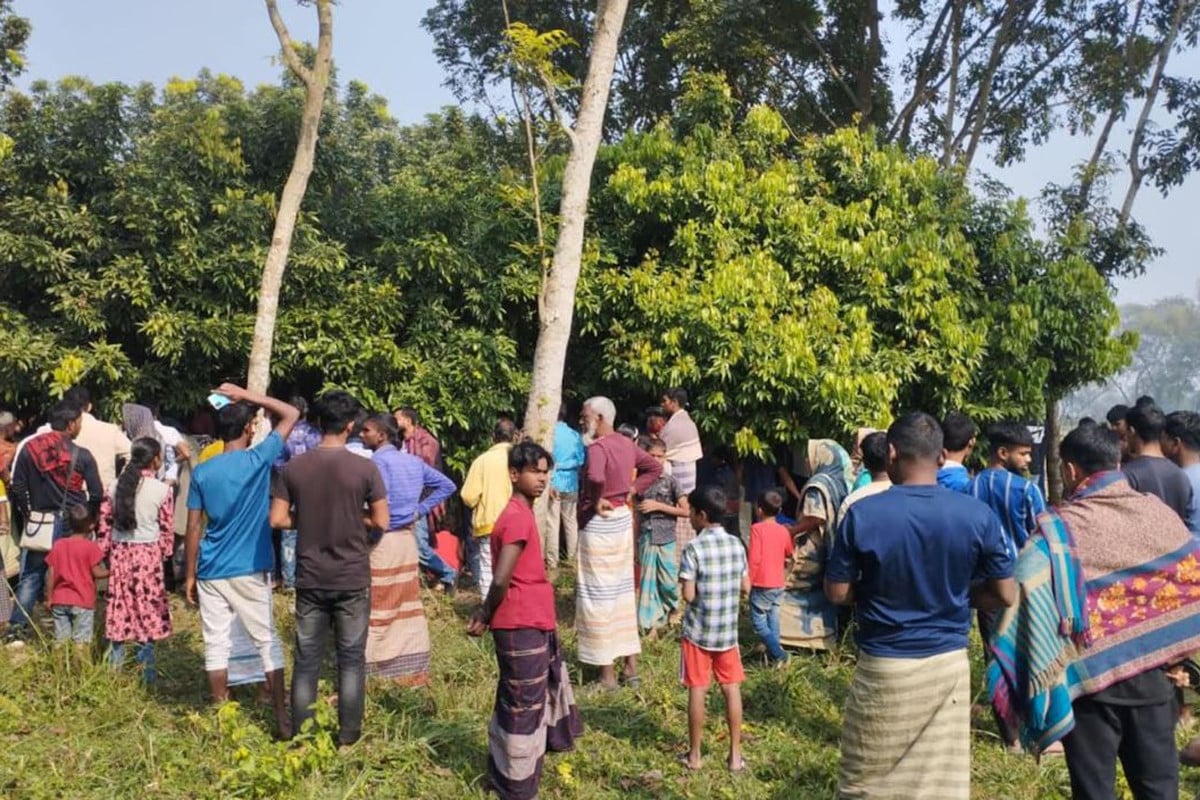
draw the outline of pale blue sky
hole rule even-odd
[[[83,75],[94,81],[163,82],[171,76],[191,76],[203,67],[237,76],[250,85],[275,81],[280,68],[272,61],[278,47],[263,4],[255,0],[205,0],[199,3],[176,0],[15,0],[16,11],[32,20],[33,32],[28,51],[29,69],[20,86],[38,78],[55,79],[71,74]],[[335,10],[335,57],[342,80],[360,79],[389,100],[393,114],[403,122],[413,122],[455,99],[442,85],[443,74],[433,55],[431,39],[417,23],[431,3],[427,0],[343,0]],[[1120,283],[1119,298],[1122,302],[1145,302],[1176,294],[1195,296],[1200,285],[1199,238],[1196,210],[1200,207],[1200,177],[1195,176],[1164,200],[1152,187],[1142,189],[1135,212],[1166,252],[1141,279]],[[996,174],[1019,194],[1035,198],[1046,181],[1067,182],[1073,166],[1089,154],[1092,142],[1061,135],[1017,166]],[[295,38],[315,40],[315,13],[282,0],[281,4]],[[1200,73],[1200,56],[1193,52],[1175,68]]]

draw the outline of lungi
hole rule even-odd
[[[780,641],[783,646],[815,650],[830,650],[837,644],[837,609],[825,596],[822,588],[809,591],[786,589],[782,594],[780,604]]]
[[[545,751],[562,752],[574,749],[574,740],[583,734],[583,727],[573,694],[556,632],[531,629],[493,630],[499,674],[494,710],[489,725],[488,779],[495,792],[505,800],[524,800],[538,795]]]
[[[849,690],[842,734],[838,797],[880,800],[966,800],[970,793],[970,670],[966,649],[924,658],[905,659],[876,657],[861,652]]]
[[[418,548],[413,527],[386,532],[372,550],[370,557],[371,579],[371,611],[366,650],[367,674],[392,679],[404,685],[425,685],[428,681],[431,645],[429,631],[420,596]]]
[[[595,515],[580,532],[577,568],[576,614],[577,647],[579,659],[584,664],[603,666],[611,665],[615,659],[641,653],[637,622],[637,605],[633,579],[634,554],[633,517],[627,506],[615,509],[606,516]]]
[[[680,607],[680,591],[678,577],[678,565],[675,542],[659,545],[652,544],[650,535],[642,534],[639,543],[639,563],[641,568],[639,584],[637,611],[639,628],[643,631],[649,631],[667,623],[669,616]]]

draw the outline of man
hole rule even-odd
[[[269,519],[272,466],[284,451],[284,443],[299,417],[299,410],[286,403],[227,383],[214,391],[234,401],[218,411],[217,425],[224,452],[197,466],[192,476],[188,500],[188,525],[185,544],[186,572],[185,594],[190,603],[199,605],[205,651],[205,665],[213,704],[228,700],[228,670],[232,645],[231,632],[234,619],[240,620],[261,658],[281,738],[292,735],[284,694],[283,654],[273,619],[271,575],[275,564]],[[277,420],[272,432],[258,445],[251,447],[259,405]]]
[[[649,436],[655,438],[661,438],[661,431],[665,427],[667,420],[667,415],[662,406],[650,406],[644,410],[643,414],[645,422],[645,433]]]
[[[441,504],[453,494],[456,487],[451,480],[416,456],[398,449],[396,445],[399,434],[393,418],[378,415],[369,418],[364,425],[362,436],[364,445],[373,452],[372,458],[381,473],[386,487],[390,518],[388,532],[413,531],[414,540],[418,538],[419,523],[427,518],[432,509]],[[420,566],[431,571],[446,593],[453,593],[457,573],[430,548],[426,561],[421,561]],[[418,554],[422,550],[418,541]]]
[[[553,440],[553,453],[554,471],[541,532],[541,542],[547,570],[553,575],[559,564],[560,529],[565,541],[567,562],[575,563],[578,546],[578,523],[577,514],[580,471],[586,462],[586,450],[581,436],[566,421],[569,415],[567,404],[563,403],[560,407]]]
[[[442,458],[440,444],[434,435],[420,425],[417,411],[408,407],[402,407],[392,413],[400,432],[403,451],[418,458],[440,474],[445,468]],[[415,532],[418,549],[420,567],[434,573],[439,587],[451,594],[457,581],[457,573],[436,555],[431,538],[431,531],[445,514],[445,506],[441,501],[431,506],[428,513],[418,518],[415,524]]]
[[[496,521],[507,505],[511,496],[512,488],[508,465],[509,456],[517,431],[514,421],[501,417],[493,431],[491,448],[476,458],[468,470],[461,492],[462,501],[472,512],[473,534],[478,544],[479,563],[478,578],[481,595],[487,598],[492,582],[492,555],[489,537]]]
[[[86,505],[94,519],[98,513],[103,493],[99,471],[91,453],[76,443],[82,424],[82,409],[64,399],[53,407],[49,415],[49,431],[32,437],[24,443],[13,466],[10,497],[15,524],[20,532],[34,517],[51,516],[46,523],[53,526],[52,539],[56,540],[67,532],[62,515],[67,504]],[[16,640],[27,634],[31,623],[30,612],[43,595],[47,551],[23,547],[20,558],[20,570],[16,595],[17,604],[11,614],[9,638]]]
[[[662,473],[662,464],[615,431],[616,411],[611,399],[595,396],[585,403],[582,416],[586,435],[591,442],[587,450],[587,464],[579,501],[580,529],[577,568],[576,617],[578,657],[582,663],[600,667],[600,685],[610,689],[617,688],[614,660],[624,658],[623,681],[632,688],[640,685],[636,664],[640,649],[633,570],[635,542],[632,513],[627,503],[631,494],[643,495]]]
[[[1166,424],[1166,417],[1152,399],[1146,398],[1147,402],[1140,402],[1126,414],[1126,440],[1128,456],[1121,467],[1129,484],[1133,489],[1156,496],[1175,512],[1186,525],[1193,496],[1191,483],[1181,468],[1165,457],[1162,447],[1162,440]]]
[[[1137,800],[1179,797],[1178,770],[1174,736],[1177,712],[1173,683],[1179,670],[1165,670],[1200,647],[1200,576],[1195,568],[1200,548],[1179,518],[1157,499],[1134,490],[1119,469],[1120,448],[1116,432],[1090,425],[1070,432],[1060,447],[1066,503],[1042,516],[1039,531],[1020,555],[1016,571],[1022,602],[1005,613],[992,646],[998,656],[988,670],[988,687],[994,706],[1020,728],[1035,751],[1062,739],[1074,799],[1089,800],[1116,798],[1116,762],[1119,756],[1128,785]]]
[[[1047,508],[1039,487],[1024,477],[1031,463],[1034,443],[1032,435],[1026,426],[1016,422],[1001,422],[988,427],[987,434],[989,447],[987,468],[971,481],[968,492],[991,508],[1003,527],[1015,557],[1028,539],[1037,529],[1037,518]]]
[[[671,473],[679,485],[680,491],[686,494],[696,489],[697,464],[703,457],[698,429],[687,410],[688,392],[677,386],[664,392],[661,402],[662,409],[669,417],[659,432],[659,436],[667,447],[667,458],[671,465]],[[690,527],[692,523],[686,518],[681,518],[680,524]]]
[[[832,603],[857,605],[859,654],[847,700],[838,791],[839,798],[900,797],[968,798],[970,789],[970,669],[968,650],[971,605],[994,609],[1014,603],[1013,558],[998,521],[980,501],[937,485],[937,475],[944,444],[939,423],[926,413],[913,413],[898,419],[887,432],[892,488],[854,504],[837,532],[827,567],[824,589]]]
[[[116,479],[119,468],[129,459],[131,443],[119,426],[99,420],[92,415],[93,403],[89,389],[77,384],[67,391],[63,399],[81,409],[81,429],[74,443],[90,452],[96,463],[102,486],[105,491],[111,490]]]
[[[937,481],[939,485],[957,492],[968,492],[971,478],[965,464],[970,457],[976,442],[977,428],[971,419],[960,412],[951,412],[946,415],[941,424],[944,444],[943,463],[937,474]]]
[[[1117,434],[1120,444],[1121,456],[1123,461],[1127,458],[1128,454],[1126,438],[1127,438],[1128,428],[1126,421],[1126,417],[1131,409],[1128,405],[1118,404],[1110,408],[1106,414],[1106,420],[1109,428]]]
[[[1189,411],[1177,411],[1167,415],[1162,440],[1162,450],[1167,457],[1184,471],[1192,487],[1192,501],[1188,508],[1187,523],[1193,534],[1200,534],[1200,414]]]
[[[863,438],[859,446],[863,471],[869,478],[869,482],[851,492],[842,503],[837,519],[844,519],[848,509],[861,500],[892,488],[892,483],[887,471],[888,450],[886,433],[882,431],[873,431]]]
[[[18,427],[18,423],[14,415],[7,411],[0,411],[0,479],[6,482],[11,480],[10,469],[17,450],[16,439]]]
[[[313,405],[322,436],[320,445],[288,462],[273,483],[269,524],[278,529],[297,529],[296,628],[292,691],[292,723],[296,731],[312,716],[327,634],[332,627],[337,646],[339,745],[348,746],[360,739],[365,698],[367,641],[372,622],[371,571],[372,545],[390,525],[385,483],[373,459],[363,459],[345,447],[361,411],[358,401],[347,392],[335,390],[320,396]]]

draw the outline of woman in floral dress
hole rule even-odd
[[[143,681],[150,683],[156,679],[154,643],[169,636],[172,631],[168,597],[164,581],[163,563],[174,551],[174,503],[171,488],[155,477],[162,463],[162,447],[156,439],[142,436],[132,443],[130,460],[102,505],[99,544],[109,563],[110,571],[106,613],[106,637],[111,643],[110,660],[114,667],[123,666],[126,656],[126,643],[138,644],[136,662],[141,665]]]

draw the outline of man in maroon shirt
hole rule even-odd
[[[628,502],[631,493],[643,494],[662,473],[662,465],[630,440],[614,431],[616,412],[611,399],[596,396],[585,403],[582,423],[590,444],[579,499],[580,526],[577,571],[577,599],[576,618],[578,654],[582,663],[600,667],[600,684],[612,689],[618,685],[613,660],[624,657],[623,681],[631,687],[638,687],[637,656],[640,652],[634,583],[635,530]]]

